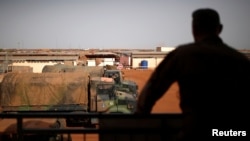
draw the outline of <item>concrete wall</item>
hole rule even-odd
[[[154,69],[155,68],[161,63],[164,58],[132,58],[132,68],[140,68],[141,66],[142,59],[143,60],[147,60],[148,64],[148,68],[150,69]]]
[[[143,60],[147,60],[148,64],[148,68],[155,68],[156,66],[156,58],[132,58],[132,68],[140,68],[141,66],[142,59]]]
[[[29,66],[9,66],[10,69],[8,69],[12,71],[11,72],[23,73],[24,72],[33,72],[33,68]]]
[[[87,66],[96,66],[96,61],[94,60],[87,60]]]
[[[165,52],[169,52],[175,49],[175,47],[156,47],[156,51]]]
[[[114,62],[112,61],[104,61],[106,62],[102,62],[97,66],[104,66],[109,65],[113,66],[114,64]]]
[[[156,58],[156,66],[157,66],[161,63],[164,58]]]
[[[58,63],[59,62],[45,61],[35,61],[29,62],[25,61],[21,61],[19,62],[15,62],[11,65],[14,66],[29,66],[33,68],[33,72],[36,73],[41,73],[44,66],[47,65],[54,65]],[[63,62],[62,63],[63,65]]]

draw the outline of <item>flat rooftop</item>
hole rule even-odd
[[[0,61],[8,60],[17,61],[15,60],[26,61],[42,61],[59,60],[75,60],[79,58],[79,54],[75,53],[14,53],[0,52]]]

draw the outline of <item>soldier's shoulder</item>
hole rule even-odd
[[[194,43],[185,43],[187,44],[182,44],[176,47],[176,49],[174,51],[179,54],[180,53],[184,53],[193,52],[191,51],[196,50],[196,46],[198,46]]]
[[[181,44],[176,47],[176,51],[177,49],[180,50],[184,50],[189,49],[197,45],[194,43],[184,43],[186,44]]]

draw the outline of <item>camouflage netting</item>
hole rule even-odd
[[[61,64],[58,64],[54,65],[48,65],[44,66],[43,71],[42,69],[42,73],[55,72],[79,72],[88,73],[92,76],[99,76],[101,77],[103,75],[104,71],[103,67],[97,66],[72,66]]]
[[[106,66],[107,70],[117,70],[117,66],[107,65]]]
[[[64,69],[63,68],[67,67],[71,67],[63,64],[57,64],[55,65],[46,65],[44,66],[42,71],[43,73],[46,72],[60,72]]]
[[[86,104],[87,106],[88,100],[88,87],[89,79],[87,73],[10,73],[6,74],[2,81],[1,86],[1,94],[0,101],[1,106],[25,106],[29,107],[36,106],[48,106],[48,107],[56,105],[79,104]]]

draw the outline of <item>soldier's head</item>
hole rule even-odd
[[[199,41],[207,37],[212,36],[218,36],[221,32],[223,27],[220,21],[220,17],[217,11],[207,8],[203,8],[205,9],[199,9],[195,10],[192,14],[192,28],[193,36],[195,41]]]

